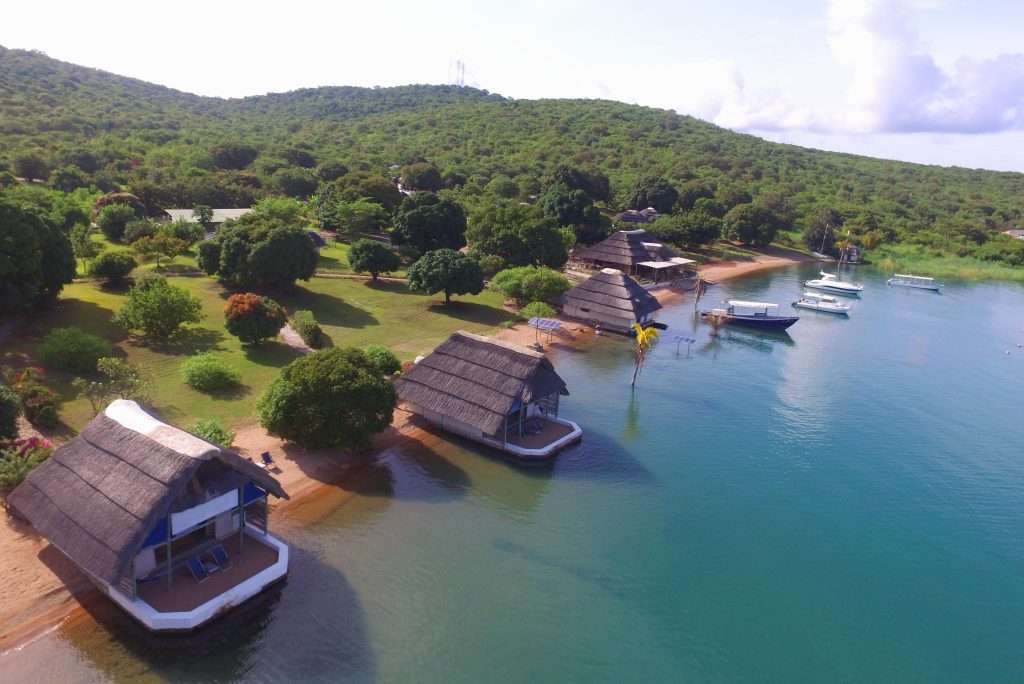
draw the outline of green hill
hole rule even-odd
[[[495,178],[524,201],[539,193],[550,174],[562,164],[604,174],[611,182],[610,209],[626,207],[634,184],[644,176],[661,175],[691,199],[707,195],[719,212],[752,200],[787,203],[794,230],[802,230],[824,215],[859,242],[902,244],[928,253],[1000,259],[1009,248],[999,231],[1019,224],[1024,213],[1024,174],[917,165],[772,143],[667,111],[602,100],[514,100],[471,88],[417,85],[392,88],[325,87],[239,99],[203,97],[54,60],[40,53],[0,48],[0,168],[18,172],[18,159],[31,158],[48,172],[64,169],[63,186],[90,185],[105,191],[124,187],[163,204],[241,204],[282,190],[274,174],[290,167],[337,163],[349,170],[395,176],[394,167],[423,159],[434,164],[453,182],[455,196],[470,209],[485,201]],[[225,168],[213,151],[226,143],[245,145],[256,156],[242,168]]]

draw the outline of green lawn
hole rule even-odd
[[[196,276],[171,276],[170,281],[195,293],[203,303],[203,321],[169,344],[152,346],[134,340],[110,320],[125,299],[125,293],[101,289],[95,282],[80,282],[66,286],[55,309],[33,316],[2,352],[2,364],[19,366],[34,363],[34,353],[46,332],[55,327],[76,326],[108,339],[116,345],[116,353],[143,368],[152,380],[152,404],[163,418],[189,428],[198,418],[215,417],[235,427],[255,420],[255,404],[282,367],[298,356],[296,352],[276,340],[257,348],[245,349],[223,328],[223,308],[228,293],[211,278]],[[485,333],[513,317],[501,307],[501,296],[487,290],[477,296],[457,297],[449,307],[440,306],[440,299],[411,294],[404,284],[386,283],[371,284],[362,280],[316,277],[308,283],[300,283],[292,293],[275,297],[291,312],[299,308],[312,310],[334,346],[387,345],[404,361],[431,349],[457,328]],[[215,397],[193,390],[182,382],[179,367],[185,356],[203,351],[215,352],[240,371],[244,384],[238,391]],[[70,374],[47,372],[47,383],[64,398],[60,416],[69,427],[79,429],[92,417],[88,402],[73,397]]]
[[[349,244],[331,240],[319,250],[320,256],[318,261],[317,270],[321,272],[344,274],[354,274],[348,263]],[[390,277],[405,278],[407,274],[405,268],[385,274]]]

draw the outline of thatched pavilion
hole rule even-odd
[[[655,283],[669,282],[682,276],[687,266],[692,265],[695,261],[676,256],[672,250],[661,243],[644,229],[618,231],[599,243],[586,248],[573,255],[573,260],[593,269],[610,268],[618,269],[628,275],[644,278]]]
[[[563,297],[562,311],[567,316],[622,333],[629,333],[634,323],[644,325],[651,322],[653,313],[662,307],[655,297],[632,278],[617,269],[605,268],[565,293]]]
[[[560,396],[568,395],[566,384],[543,354],[525,347],[458,330],[395,382],[398,396],[411,412],[446,430],[526,459],[546,458],[568,444],[580,438],[582,431],[576,423],[558,417]]]
[[[268,585],[284,577],[288,568],[288,547],[267,533],[267,496],[288,497],[275,478],[250,461],[157,420],[132,401],[116,400],[95,418],[73,440],[57,449],[51,458],[36,468],[10,495],[7,503],[93,580],[101,590],[150,630],[177,631],[193,629],[263,590]]]

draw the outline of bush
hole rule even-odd
[[[201,301],[185,290],[169,284],[164,278],[157,276],[150,276],[141,280],[130,290],[127,301],[113,318],[114,322],[129,330],[138,330],[148,337],[156,339],[166,339],[176,332],[184,323],[196,323],[200,321]]]
[[[181,369],[185,383],[197,390],[210,393],[232,388],[240,384],[241,380],[240,373],[227,365],[224,361],[207,352],[194,355],[185,360],[181,365]]]
[[[22,414],[22,409],[20,400],[16,392],[11,388],[4,384],[0,384],[0,440],[14,439],[18,433],[17,419]]]
[[[506,268],[506,263],[504,259],[498,255],[488,254],[480,255],[478,259],[484,277],[488,279],[493,278],[494,275]]]
[[[291,326],[300,336],[305,343],[313,349],[317,349],[323,346],[325,341],[323,332],[311,311],[305,310],[299,310],[294,313],[291,319]]]
[[[357,349],[332,348],[315,352],[294,361],[285,367],[258,404],[261,425],[271,433],[309,448],[362,449],[369,447],[373,436],[390,425],[397,398],[391,382],[383,378],[365,353]]]
[[[138,265],[135,259],[125,251],[111,251],[102,253],[91,265],[89,272],[94,277],[100,278],[111,284],[121,283]]]
[[[544,302],[534,301],[521,308],[518,315],[524,320],[528,320],[532,318],[549,318],[554,317],[557,313],[555,309]]]
[[[401,370],[401,363],[395,354],[389,349],[382,345],[370,345],[365,349],[365,353],[374,367],[380,375],[387,376],[391,376]]]
[[[205,232],[203,225],[197,222],[192,222],[185,219],[180,219],[171,223],[161,226],[158,232],[169,237],[174,238],[183,242],[189,247],[203,239]]]
[[[0,450],[0,491],[9,491],[17,487],[34,468],[51,456],[54,446],[46,439],[35,437],[25,439],[16,441],[6,448]]]
[[[32,425],[46,429],[51,429],[57,426],[59,421],[57,394],[45,386],[42,382],[44,376],[42,370],[35,368],[28,368],[18,373],[5,371],[5,378],[11,387],[18,396],[26,418]]]
[[[158,227],[155,222],[148,220],[136,220],[128,223],[125,229],[123,237],[123,242],[131,244],[143,238],[154,236],[158,231]]]
[[[101,338],[74,327],[54,329],[46,336],[40,348],[40,356],[46,366],[67,371],[84,374],[92,374],[96,372],[97,362],[102,357],[110,356],[112,348],[109,342]]]
[[[200,420],[193,425],[191,432],[197,436],[222,448],[230,448],[236,435],[235,432],[223,427],[219,421],[213,418],[209,419]]]
[[[97,362],[98,377],[95,379],[75,378],[72,384],[78,393],[89,401],[94,413],[98,414],[114,397],[125,399],[144,399],[146,382],[139,368],[118,358],[104,357]]]
[[[97,224],[106,237],[113,242],[119,242],[124,238],[128,223],[136,219],[136,213],[131,206],[124,204],[109,204],[100,210],[97,220]]]
[[[259,345],[263,340],[275,337],[288,320],[282,307],[272,299],[253,293],[239,293],[229,297],[225,310],[225,323],[227,330],[244,344]]]
[[[506,298],[515,300],[517,304],[522,305],[529,302],[552,301],[569,289],[570,285],[565,276],[558,272],[548,268],[532,266],[526,266],[507,269],[497,273],[490,283],[491,287],[502,293]]]

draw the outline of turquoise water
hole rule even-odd
[[[98,623],[59,631],[0,660],[0,669],[18,680],[337,681],[509,682],[564,681],[1008,682],[1024,680],[1024,347],[1024,289],[1002,284],[950,284],[942,295],[887,288],[881,276],[862,270],[866,290],[848,321],[808,311],[786,337],[727,331],[715,340],[694,318],[690,300],[661,312],[670,327],[650,359],[634,395],[628,388],[631,367],[628,342],[608,337],[579,352],[559,351],[554,362],[571,387],[562,412],[584,425],[585,439],[546,470],[520,470],[457,443],[390,451],[358,484],[359,496],[315,525],[281,533],[295,547],[291,575],[284,587],[192,639],[150,639],[104,604],[90,608]],[[811,270],[791,269],[742,279],[710,290],[706,305],[731,295],[789,303]],[[676,334],[698,338],[689,353],[671,342]]]

